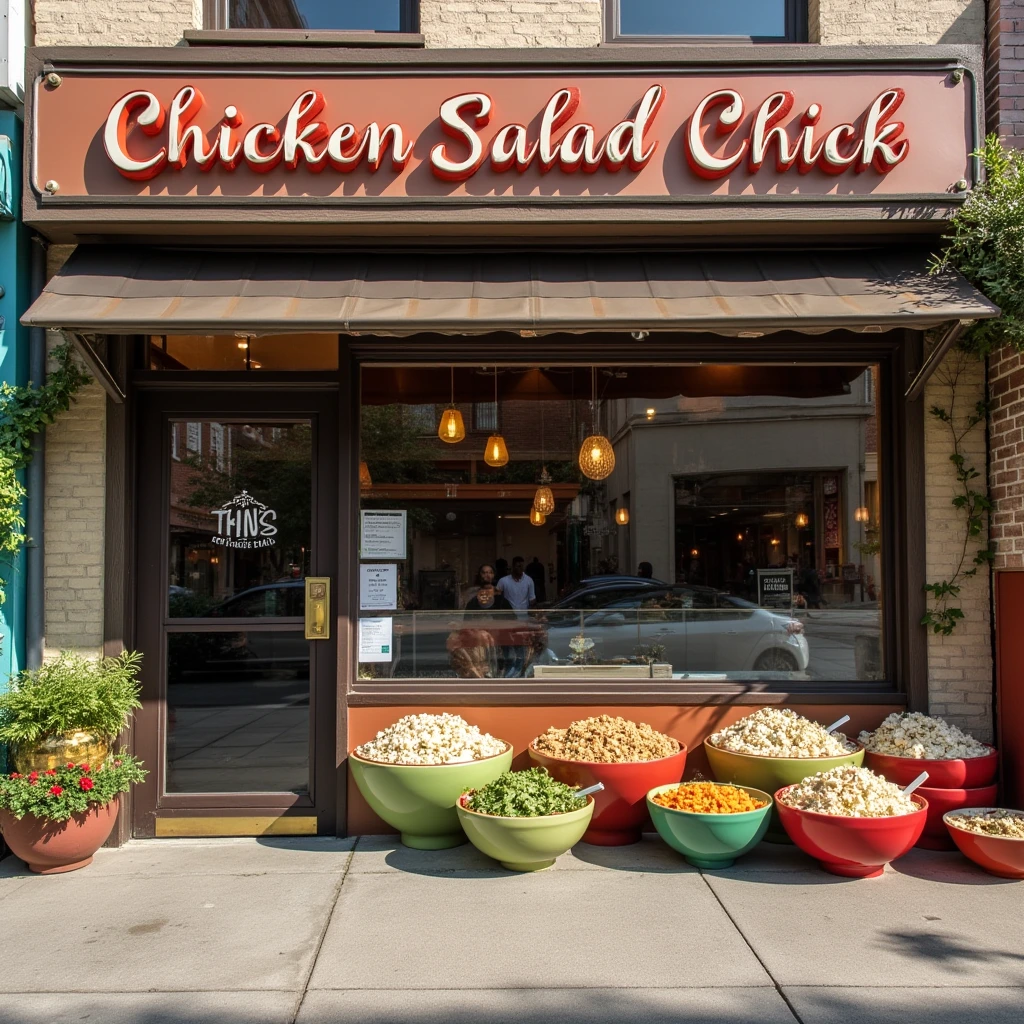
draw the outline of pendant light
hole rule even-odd
[[[364,459],[359,464],[359,483],[361,487],[371,487],[373,483],[368,464]]]
[[[448,408],[443,412],[438,429],[438,436],[444,442],[454,444],[462,441],[465,437],[465,427],[461,413],[456,406],[454,400],[454,367],[451,367],[451,402]]]
[[[630,521],[629,510],[623,506],[616,509],[615,516],[616,523],[621,526],[627,525]]]
[[[608,477],[615,468],[615,455],[610,441],[601,434],[595,433],[583,440],[580,450],[578,462],[581,472],[587,477],[594,480],[602,480]],[[597,421],[596,368],[592,366],[592,415],[595,426]]]
[[[551,478],[544,464],[545,452],[545,436],[544,405],[541,403],[541,441],[542,469],[540,477],[540,485],[535,493],[533,504],[533,509],[545,517],[555,511],[555,500],[550,486]],[[538,382],[538,402],[541,402],[539,384]],[[541,371],[538,369],[538,380]],[[531,522],[533,521],[531,512]]]
[[[486,464],[493,467],[501,467],[509,463],[509,456],[506,444],[500,433],[495,433],[488,438],[484,458]],[[497,366],[494,367],[494,389],[495,425],[498,426],[498,409]]]
[[[546,514],[541,512],[535,507],[531,509],[530,516],[530,523],[534,526],[541,526],[545,524],[547,518]]]

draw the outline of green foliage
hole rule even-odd
[[[972,191],[964,204],[950,220],[951,231],[944,236],[945,247],[940,255],[933,257],[931,269],[934,274],[951,267],[959,271],[1001,309],[1001,317],[979,321],[965,333],[962,344],[981,356],[1005,344],[1024,351],[1024,152],[1003,147],[996,135],[990,135],[977,153],[986,171],[986,180]]]
[[[93,661],[71,652],[62,652],[59,657],[34,670],[25,670],[10,680],[10,690],[0,696],[0,741],[12,743],[33,742],[44,736],[80,730],[111,738],[122,730],[131,712],[142,705],[139,700],[140,687],[136,678],[143,657],[139,652],[125,652],[118,657]]]
[[[471,791],[465,804],[469,809],[484,814],[507,817],[531,817],[570,812],[585,807],[586,799],[575,796],[575,789],[555,780],[542,767],[515,772],[505,772],[492,782],[478,790]]]
[[[6,776],[0,775],[0,808],[8,811],[19,820],[27,814],[43,820],[63,822],[75,815],[86,812],[90,806],[104,806],[120,793],[127,792],[132,784],[143,782],[147,773],[136,759],[123,753],[110,756],[95,772],[86,764],[79,765],[69,764],[58,769],[24,775],[13,773]]]
[[[75,364],[70,345],[62,345],[51,353],[57,365],[41,387],[34,388],[32,382],[25,386],[14,386],[6,383],[0,384],[0,552],[11,565],[26,541],[22,510],[26,491],[17,474],[27,466],[33,456],[33,445],[37,434],[71,406],[75,393],[92,379]],[[6,579],[0,576],[0,605],[6,600]]]

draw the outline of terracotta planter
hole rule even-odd
[[[88,763],[91,769],[97,769],[106,759],[109,753],[109,741],[104,737],[81,730],[74,730],[59,734],[49,735],[33,743],[10,745],[9,753],[13,770],[26,774],[35,771],[42,773],[50,769],[60,768],[70,762],[75,764]]]
[[[104,806],[91,806],[87,812],[75,816],[64,822],[52,822],[26,814],[20,821],[7,811],[0,809],[0,832],[13,853],[25,862],[32,872],[43,874],[55,874],[79,869],[90,864],[95,853],[109,837],[117,817],[119,802],[117,796]]]

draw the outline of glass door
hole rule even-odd
[[[327,526],[337,494],[333,415],[326,409],[212,412],[207,409],[155,409],[147,412],[141,442],[159,439],[159,452],[142,453],[140,471],[139,557],[139,635],[145,658],[146,709],[140,717],[137,744],[152,771],[135,813],[135,834],[160,835],[333,831],[335,777],[333,767],[336,640],[307,639],[305,628],[306,578],[335,576],[336,542]]]

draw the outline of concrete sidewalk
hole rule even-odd
[[[0,1024],[292,1024],[541,1024],[604,1024],[639,1021],[649,1024],[913,1024],[1018,1024],[1024,1017],[1024,885],[987,876],[956,855],[914,851],[876,880],[846,881],[827,875],[794,849],[764,845],[731,870],[699,873],[653,837],[632,848],[606,849],[581,844],[546,873],[511,875],[468,846],[435,854],[406,850],[388,836],[353,840],[291,839],[143,842],[99,853],[92,868],[58,877],[31,876],[11,857],[0,863]]]

